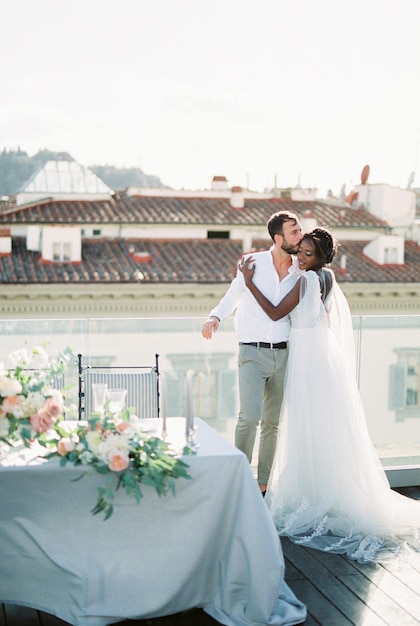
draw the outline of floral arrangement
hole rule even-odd
[[[68,462],[85,467],[86,471],[82,474],[80,479],[92,468],[106,476],[107,486],[98,488],[98,497],[96,505],[92,510],[93,514],[104,512],[104,520],[108,519],[113,514],[113,502],[114,492],[122,487],[128,495],[134,497],[138,504],[143,496],[140,484],[153,486],[160,497],[170,492],[175,495],[175,479],[182,477],[188,479],[192,478],[187,471],[188,465],[180,459],[175,451],[170,449],[169,443],[160,438],[150,434],[144,420],[140,420],[128,410],[112,414],[106,404],[104,416],[94,415],[89,418],[87,425],[81,425],[71,432],[56,424],[55,431],[59,436],[56,447],[63,466]],[[183,455],[195,453],[191,447],[185,446],[182,451]]]
[[[13,369],[6,370],[0,363],[0,440],[10,446],[21,443],[28,447],[36,440],[45,442],[47,438],[46,434],[64,414],[64,400],[61,392],[53,387],[54,379],[63,373],[72,357],[71,349],[66,349],[55,360],[50,360],[43,347],[34,347],[30,349],[24,348],[14,352],[8,356]]]
[[[54,379],[64,372],[74,354],[68,348],[55,359],[50,360],[44,348],[36,347],[17,351],[8,356],[13,368],[6,371],[0,364],[0,441],[10,448],[20,444],[30,448],[37,443],[45,448],[47,458],[60,456],[60,465],[70,462],[85,469],[80,478],[94,469],[105,477],[105,486],[98,488],[98,498],[92,514],[104,513],[104,520],[108,519],[113,513],[113,499],[115,491],[122,487],[138,504],[143,496],[140,484],[153,486],[160,496],[175,492],[175,478],[191,478],[187,471],[188,466],[179,455],[195,454],[193,448],[185,446],[180,454],[171,449],[166,441],[150,433],[144,420],[139,420],[133,413],[132,409],[116,413],[110,412],[109,401],[105,404],[104,414],[93,414],[84,422],[78,422],[71,428],[71,422],[64,420],[65,408],[63,396],[53,385]]]

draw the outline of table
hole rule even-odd
[[[306,617],[306,608],[294,595],[284,581],[284,561],[278,536],[245,456],[202,420],[195,418],[196,440],[199,446],[197,455],[185,457],[194,480],[177,479],[175,498],[170,494],[160,499],[152,487],[143,487],[144,497],[139,505],[122,491],[116,493],[114,513],[107,521],[90,513],[104,479],[95,472],[74,483],[82,470],[71,465],[60,467],[57,460],[34,462],[28,465],[0,467],[0,602],[25,605],[55,615],[75,626],[103,626],[127,619],[143,619],[172,614],[195,607],[201,607],[216,620],[227,626],[290,625],[302,623]],[[168,441],[183,440],[185,418],[168,418]]]

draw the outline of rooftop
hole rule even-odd
[[[242,254],[242,240],[206,239],[84,239],[81,263],[44,262],[38,252],[28,251],[25,237],[15,237],[13,241],[13,250],[11,255],[0,255],[0,284],[75,283],[79,284],[102,283],[199,283],[204,284],[229,283],[235,275],[238,261]],[[405,263],[401,265],[379,265],[362,253],[366,241],[341,241],[338,254],[331,265],[339,283],[419,283],[420,248],[416,243],[408,241],[405,245]],[[270,247],[270,240],[255,239],[249,252]]]
[[[314,216],[319,224],[331,228],[374,228],[383,229],[387,224],[362,207],[358,208],[342,205],[335,205],[328,201],[296,201],[286,198],[244,199],[244,208],[238,209],[232,208],[229,198],[214,197],[136,196],[121,195],[107,200],[70,200],[47,200],[18,207],[9,208],[0,214],[0,224],[94,224],[105,223],[171,225],[212,225],[263,226],[274,212],[284,210],[295,212],[301,218],[310,213]]]

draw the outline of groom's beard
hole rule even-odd
[[[284,241],[282,247],[281,245],[282,250],[289,254],[291,254],[296,255],[300,245],[300,243],[293,246],[285,241]]]

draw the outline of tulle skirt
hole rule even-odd
[[[280,535],[288,535],[293,541],[326,551],[347,554],[349,558],[364,562],[380,561],[400,553],[406,546],[405,540],[418,549],[420,522],[420,502],[407,498],[391,490],[370,438],[355,378],[329,327],[291,330],[290,349],[277,451],[269,482],[266,500]]]

